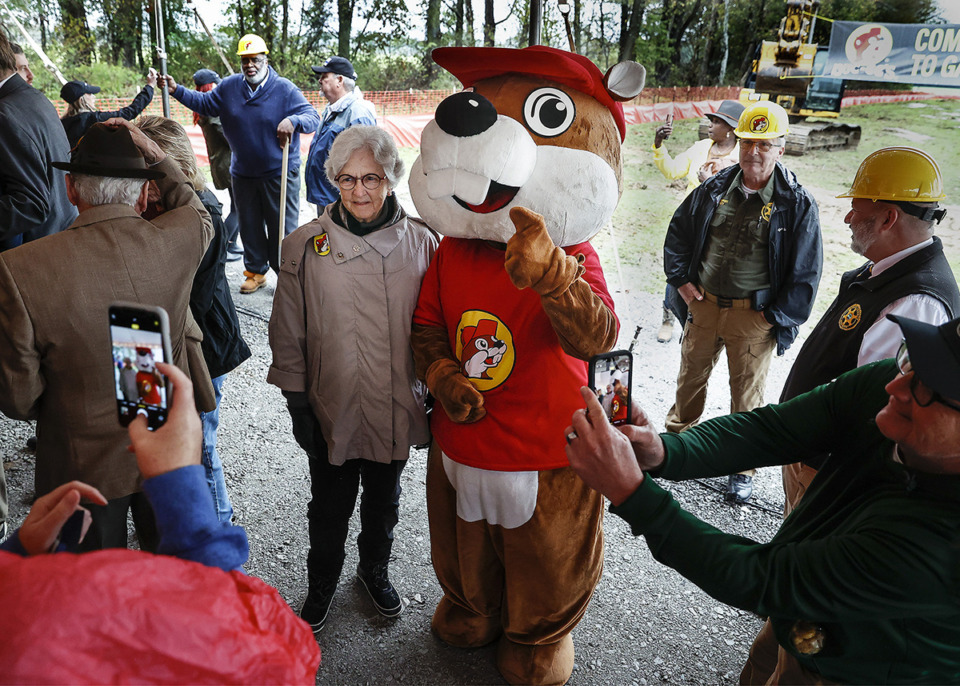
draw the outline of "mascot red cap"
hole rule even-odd
[[[642,88],[645,75],[633,71],[629,77],[631,82],[628,86],[619,82],[625,77],[625,71],[616,64],[605,76],[592,61],[581,55],[545,46],[538,45],[521,49],[499,48],[437,48],[432,53],[433,60],[459,79],[465,88],[473,86],[477,81],[509,73],[513,73],[537,77],[565,85],[592,97],[609,109],[615,119],[622,142],[626,132],[623,108],[619,101],[631,100]]]

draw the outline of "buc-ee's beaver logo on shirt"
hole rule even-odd
[[[457,328],[457,347],[456,354],[461,363],[461,371],[481,392],[488,391],[502,384],[510,375],[515,365],[515,352],[512,334],[505,324],[496,316],[482,310],[470,310],[462,315]]]
[[[838,323],[840,330],[847,331],[854,329],[860,322],[862,314],[861,306],[858,304],[853,304],[846,309],[840,317]]]

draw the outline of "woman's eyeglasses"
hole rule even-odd
[[[382,177],[372,173],[361,176],[359,180],[366,189],[370,190],[374,190],[378,188],[386,177]],[[358,178],[347,174],[342,174],[334,179],[336,181],[341,190],[353,190],[357,184]]]

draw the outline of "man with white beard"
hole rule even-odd
[[[949,321],[960,314],[960,299],[956,279],[945,257],[940,240],[934,236],[934,224],[940,222],[947,211],[938,205],[945,197],[940,169],[931,155],[911,147],[889,147],[874,152],[863,161],[848,192],[838,197],[851,197],[851,211],[844,217],[852,232],[851,250],[869,259],[865,265],[842,275],[839,294],[805,341],[785,383],[780,402],[784,402],[832,380],[844,372],[875,361],[895,356],[902,340],[897,324],[887,318],[888,313],[936,325]],[[827,455],[820,455],[783,467],[786,515],[795,507]]]
[[[170,94],[190,109],[203,116],[220,116],[224,134],[233,152],[231,167],[233,195],[237,206],[240,234],[244,249],[245,280],[239,289],[242,294],[253,293],[265,285],[265,275],[269,267],[279,271],[278,234],[283,214],[284,236],[296,229],[299,224],[300,157],[299,134],[315,132],[320,122],[319,115],[297,86],[277,73],[268,63],[268,48],[261,37],[248,33],[239,40],[237,53],[241,58],[241,74],[226,77],[215,90],[204,92],[190,90],[178,85],[170,75],[163,76]],[[291,143],[287,181],[286,208],[279,208],[283,148]]]

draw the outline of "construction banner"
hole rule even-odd
[[[876,81],[932,86],[960,87],[960,25],[942,24],[889,24],[834,21],[827,62],[822,75],[849,80]]]

